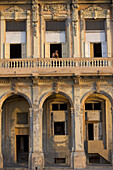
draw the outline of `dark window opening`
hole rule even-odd
[[[54,135],[65,135],[65,122],[54,122]]]
[[[94,140],[93,128],[93,124],[88,124],[88,140]]]
[[[67,110],[67,104],[60,104],[60,110]]]
[[[90,20],[86,20],[86,30],[105,30],[105,20],[92,20],[88,19]]]
[[[65,31],[65,21],[47,21],[46,24],[46,31]]]
[[[17,113],[17,124],[28,124],[28,113]]]
[[[92,103],[86,103],[85,106],[85,110],[92,110]]]
[[[89,163],[100,163],[100,157],[96,156],[93,156],[89,157]]]
[[[102,57],[102,54],[101,43],[94,43],[94,57]]]
[[[101,110],[101,103],[94,103],[94,110]]]
[[[24,21],[6,21],[6,31],[26,31],[26,22]]]
[[[66,158],[54,158],[54,163],[57,164],[61,164],[66,162]]]
[[[17,162],[20,163],[27,163],[28,161],[29,146],[29,136],[27,135],[17,135],[16,138],[17,152]]]
[[[58,56],[60,56],[58,58],[63,58],[62,57],[62,51],[61,44],[50,44],[50,57],[52,58],[57,58],[56,56],[53,57],[53,55],[57,49],[58,52]]]
[[[10,59],[14,59],[21,58],[21,44],[10,44]]]
[[[52,104],[52,110],[55,111],[60,110],[58,108],[58,104]]]

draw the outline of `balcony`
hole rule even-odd
[[[45,59],[36,59],[32,58],[30,59],[1,59],[0,62],[0,77],[8,77],[9,75],[14,77],[15,76],[29,76],[38,74],[39,75],[59,75],[59,74],[64,76],[65,75],[73,74],[78,75],[112,75],[113,73],[113,58],[63,58],[57,59],[53,58]]]

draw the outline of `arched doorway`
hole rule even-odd
[[[67,98],[64,96],[60,94],[52,94],[52,95],[48,97],[45,101],[43,105],[43,112],[44,110],[43,117],[43,147],[45,163],[45,166],[55,165],[60,166],[58,165],[70,166],[70,154],[72,147],[72,142],[71,138],[72,134],[71,127],[71,119],[70,104]]]
[[[2,146],[3,160],[4,166],[11,166],[16,164],[26,166],[28,162],[29,144],[29,106],[30,108],[28,101],[23,97],[19,95],[12,95],[5,100],[2,107]]]
[[[111,103],[110,101],[105,95],[101,94],[93,93],[95,94],[91,94],[86,100],[84,106],[84,142],[85,150],[87,157],[87,164],[107,164],[111,162],[111,158],[112,142],[112,122],[111,107]]]

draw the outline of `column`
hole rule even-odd
[[[32,169],[41,168],[43,168],[44,164],[44,156],[43,152],[42,139],[42,123],[43,109],[41,108],[39,109],[37,105],[37,108],[34,108],[33,113],[33,146],[32,161]]]
[[[31,58],[31,35],[30,37],[31,33],[30,35],[31,31],[31,26],[30,15],[30,11],[28,11],[27,14],[27,24],[26,22],[27,26],[27,35],[26,42],[27,40],[26,44],[27,43],[26,47],[27,51],[27,58]]]
[[[112,120],[112,146],[111,157],[111,161],[113,167],[113,107],[111,107]]]
[[[72,21],[73,35],[73,55],[74,59],[75,57],[79,57],[79,34],[78,30],[79,32],[78,27],[78,0],[73,0],[72,7]]]
[[[0,169],[3,168],[3,162],[2,149],[2,109],[0,109]]]
[[[75,123],[74,112],[74,108],[71,108],[71,129],[72,135],[71,133],[72,139],[72,145],[71,158],[71,168],[74,168],[74,159],[75,145]]]
[[[4,47],[5,45],[4,42],[5,44],[4,40],[5,26],[5,21],[3,16],[1,16],[1,22],[0,20],[1,24],[1,34],[0,38],[1,36],[0,43],[0,50],[1,48],[0,53],[0,58],[2,59],[6,58],[5,57],[4,51],[5,53]],[[2,12],[1,15],[3,15]]]

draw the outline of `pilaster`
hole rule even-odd
[[[2,109],[0,109],[0,169],[3,168],[3,162],[2,149],[2,132],[1,134],[2,126]]]
[[[78,0],[73,0],[72,3],[72,23],[73,35],[72,33],[73,41],[73,57],[76,58],[74,57],[79,57],[79,38],[78,23]]]
[[[39,9],[38,0],[32,0],[32,19],[33,33],[34,31],[33,36],[33,57],[35,58],[39,58],[39,43],[40,45],[39,40]]]

